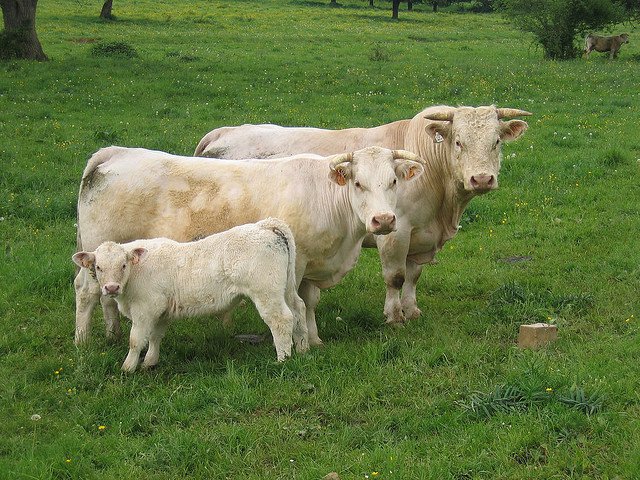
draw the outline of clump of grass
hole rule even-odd
[[[572,293],[555,293],[547,289],[538,289],[515,282],[509,282],[499,287],[490,295],[487,306],[486,313],[499,321],[515,322],[538,321],[547,321],[548,317],[571,313],[582,314],[592,308],[595,302],[592,295],[586,292]]]
[[[124,42],[101,42],[95,44],[91,49],[91,55],[95,57],[115,57],[134,58],[139,56],[134,47]]]
[[[372,62],[385,62],[389,60],[390,56],[384,47],[380,44],[375,44],[369,58]]]
[[[630,159],[627,153],[617,148],[613,148],[605,152],[605,153],[601,160],[603,166],[610,168],[616,168],[630,163]]]

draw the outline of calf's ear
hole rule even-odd
[[[144,248],[141,247],[133,249],[130,253],[130,259],[132,263],[133,264],[137,264],[141,262],[147,254],[148,250]]]
[[[425,131],[436,143],[440,143],[449,137],[451,133],[451,123],[447,121],[430,121],[430,123],[425,127]]]
[[[501,122],[500,129],[500,136],[501,140],[505,141],[509,141],[517,139],[519,137],[527,130],[528,126],[527,122],[520,120],[511,120],[506,122]]]
[[[402,161],[396,161],[395,171],[397,176],[405,180],[411,180],[416,178],[421,175],[424,171],[424,167],[420,163],[413,161],[407,160]]]
[[[82,268],[91,268],[95,261],[95,255],[91,252],[86,252],[82,251],[84,252],[79,252],[73,255],[72,259],[75,264]]]
[[[329,175],[329,179],[340,186],[344,186],[351,177],[351,169],[350,162],[345,162],[334,166],[332,166]]]

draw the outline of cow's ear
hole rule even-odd
[[[509,141],[517,139],[519,137],[527,130],[528,126],[527,122],[520,120],[511,120],[506,122],[501,122],[500,129],[500,136],[501,140],[505,141]]]
[[[133,249],[130,253],[130,257],[131,263],[135,265],[139,263],[144,259],[148,252],[148,250],[144,248],[141,247]]]
[[[329,179],[340,186],[344,186],[351,177],[351,167],[349,162],[345,162],[332,167],[329,174]]]
[[[424,167],[420,163],[413,161],[407,160],[402,161],[397,161],[395,168],[396,175],[404,180],[411,180],[416,178],[421,175],[424,171]]]
[[[82,268],[91,268],[95,262],[95,255],[91,252],[86,252],[82,251],[84,252],[79,252],[73,255],[72,259],[75,264]]]
[[[435,143],[441,143],[450,136],[451,132],[451,122],[445,121],[430,121],[425,128],[426,133],[433,139]]]

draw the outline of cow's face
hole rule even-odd
[[[94,273],[103,295],[108,295],[113,297],[122,294],[129,278],[131,270],[131,266],[138,263],[146,255],[147,250],[143,248],[139,248],[129,251],[119,244],[112,242],[105,242],[98,247],[95,252],[80,252],[75,254],[72,259],[78,266],[89,269]]]
[[[513,140],[522,135],[526,130],[528,126],[526,122],[520,120],[500,121],[501,112],[514,110],[508,109],[497,109],[492,106],[475,108],[469,107],[461,107],[452,112],[448,113],[450,120],[430,122],[426,128],[427,133],[437,141],[447,142],[450,153],[451,168],[457,184],[467,192],[479,194],[498,188],[498,178],[501,162],[501,146],[502,142]],[[530,113],[519,111],[522,115]]]
[[[336,183],[348,189],[352,208],[369,233],[378,234],[387,234],[396,230],[396,218],[395,211],[399,183],[412,180],[420,175],[424,170],[422,165],[417,162],[418,158],[412,153],[400,150],[390,150],[378,147],[370,147],[348,154],[338,155],[332,160],[329,178]]]

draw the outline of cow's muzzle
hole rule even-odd
[[[472,175],[470,178],[470,184],[474,191],[478,193],[484,193],[497,188],[497,183],[495,175],[481,174],[479,175]]]
[[[396,230],[396,216],[392,213],[384,213],[376,215],[372,218],[368,228],[368,232],[379,235],[384,235],[392,232]]]

